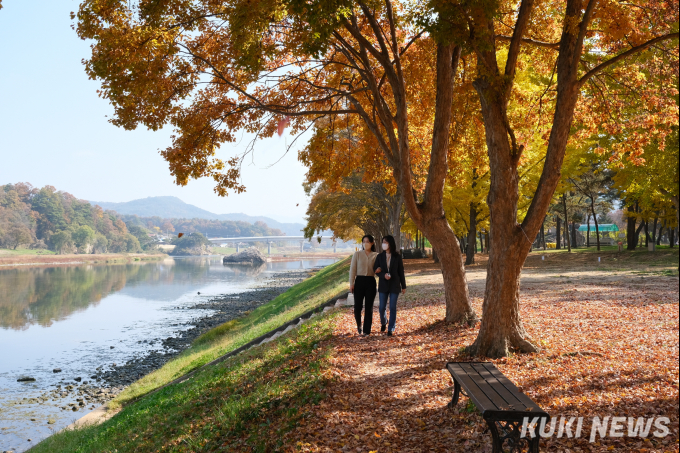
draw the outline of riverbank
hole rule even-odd
[[[117,366],[99,370],[92,378],[118,390],[110,396],[115,396],[124,388],[146,375],[155,371],[190,347],[195,340],[215,328],[225,323],[247,315],[258,307],[271,301],[294,286],[309,277],[313,272],[307,271],[291,271],[275,274],[260,283],[258,288],[249,291],[221,296],[199,303],[186,306],[180,309],[187,310],[206,310],[211,313],[188,322],[174,324],[178,329],[178,335],[161,339],[140,340],[154,348],[147,354],[141,357],[132,359],[125,363]]]
[[[104,263],[128,263],[136,261],[162,260],[169,255],[162,253],[122,253],[118,254],[114,253],[98,254],[66,254],[60,255],[51,253],[32,254],[10,253],[15,251],[5,250],[0,250],[0,267],[25,266],[43,266],[68,265]]]
[[[146,262],[5,268],[0,270],[0,303],[0,320],[4,323],[0,332],[0,343],[15,345],[0,352],[0,450],[24,451],[37,441],[64,427],[115,397],[134,380],[159,368],[207,330],[232,319],[242,317],[333,261],[329,259],[272,263],[259,267],[223,265],[219,256],[171,258]],[[17,382],[23,375],[35,378],[33,382]],[[53,369],[63,370],[53,374]]]
[[[173,324],[177,329],[177,335],[165,338],[150,338],[138,341],[148,345],[149,351],[140,357],[135,357],[122,364],[111,364],[98,366],[89,373],[60,382],[51,390],[47,390],[33,398],[26,398],[18,404],[46,404],[50,401],[62,401],[60,408],[64,411],[80,412],[84,410],[91,410],[110,401],[126,390],[131,383],[159,369],[188,349],[195,340],[205,334],[211,336],[210,330],[225,323],[242,317],[258,307],[273,300],[310,276],[314,272],[308,271],[289,271],[275,274],[260,283],[258,288],[249,291],[213,298],[203,302],[178,308],[182,310],[207,310],[209,314],[195,318],[191,321]],[[120,405],[115,401],[111,406],[117,409]],[[200,342],[206,342],[204,337]]]
[[[202,366],[295,318],[307,311],[346,291],[349,266],[349,258],[326,267],[316,272],[310,277],[293,286],[272,300],[259,306],[244,316],[225,323],[206,332],[194,340],[191,345],[174,359],[158,370],[145,376],[131,385],[117,398],[109,404],[114,408],[122,406],[168,383],[189,372]]]
[[[314,276],[303,281],[283,293],[280,285],[252,292],[253,297],[261,297],[264,292],[280,292],[277,297],[240,317],[207,331],[209,323],[215,322],[216,318],[208,321],[179,340],[185,343],[192,338],[191,346],[181,352],[175,353],[173,358],[160,368],[153,371],[142,367],[148,363],[132,361],[119,369],[116,376],[106,376],[103,372],[100,378],[122,379],[124,385],[129,378],[142,371],[151,372],[119,393],[113,392],[108,397],[116,397],[106,405],[114,411],[138,399],[142,396],[238,347],[279,326],[346,290],[346,280],[349,263],[346,259],[340,262],[317,271]],[[61,436],[74,436],[73,432],[69,431],[49,438],[38,446],[34,447],[36,451],[71,451],[70,447],[59,448]],[[220,316],[215,307],[233,303],[234,299],[243,301],[242,310],[247,308],[247,298],[240,294],[237,299],[234,295],[206,302],[208,308],[215,309],[215,316]],[[159,357],[151,357],[151,366],[157,365]],[[44,450],[40,450],[46,442],[49,446]],[[288,272],[292,276],[300,272]],[[165,350],[173,350],[176,344]]]

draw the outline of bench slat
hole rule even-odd
[[[455,374],[459,383],[476,406],[482,411],[485,409],[494,408],[496,407],[493,403],[479,387],[476,383],[460,365],[459,363],[446,365],[450,371]]]
[[[447,364],[447,369],[455,378],[482,414],[485,419],[506,420],[520,420],[524,417],[549,417],[543,410],[526,395],[520,392],[518,388],[490,362],[452,362]]]
[[[489,366],[485,363],[484,366],[505,388],[512,392],[519,401],[524,404],[527,409],[533,411],[542,412],[542,409],[530,398],[525,394],[520,391],[515,384],[511,381],[504,375],[493,365]]]
[[[514,391],[506,387],[505,383],[492,373],[482,364],[473,364],[473,367],[480,375],[484,379],[490,384],[492,391],[496,392],[503,400],[503,403],[496,405],[498,409],[525,410],[526,406],[517,396],[518,390],[515,386]]]
[[[493,404],[492,406],[479,408],[482,413],[488,410],[502,410],[507,408],[508,404],[502,396],[498,394],[498,393],[484,377],[480,375],[478,371],[474,368],[472,364],[464,364],[462,367],[467,373],[470,378],[472,378],[477,386]]]

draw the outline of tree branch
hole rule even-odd
[[[646,42],[612,58],[600,64],[589,71],[578,80],[579,87],[599,72],[625,58],[645,50],[649,47],[659,42],[671,39],[677,39],[680,33],[676,32],[660,36]]]
[[[444,210],[441,204],[444,185],[448,168],[447,160],[450,128],[452,116],[453,86],[457,66],[452,65],[460,60],[454,57],[460,54],[460,46],[437,44],[437,60],[436,65],[437,69],[436,90],[435,113],[430,161],[424,197],[425,208],[432,213],[436,210]],[[433,205],[433,200],[438,201],[438,205]]]
[[[510,80],[506,80],[506,87],[505,94],[506,104],[510,95],[512,87],[512,80],[515,74],[517,61],[519,55],[522,39],[528,25],[532,10],[534,0],[522,0],[519,10],[517,19],[508,51],[508,54],[505,67],[505,75]]]
[[[544,42],[536,40],[529,38],[522,38],[520,42],[536,46],[541,47],[549,48],[557,51],[560,45],[560,42],[552,43]],[[495,38],[496,40],[505,41],[509,42],[512,41],[513,37],[504,35],[496,35]]]

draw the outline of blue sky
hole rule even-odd
[[[220,198],[213,193],[211,180],[192,181],[185,188],[174,185],[165,162],[157,152],[169,145],[171,129],[154,132],[145,130],[125,131],[110,124],[105,116],[113,114],[111,106],[97,96],[98,82],[87,79],[81,60],[89,56],[89,43],[80,40],[71,28],[70,12],[78,9],[77,0],[44,0],[40,2],[21,0],[3,0],[3,8],[0,12],[0,184],[15,182],[29,182],[35,186],[53,185],[82,199],[119,202],[152,196],[171,195],[215,213],[243,212],[252,215],[266,215],[281,221],[303,221],[308,201],[301,186],[306,170],[297,160],[297,152],[291,152],[271,168],[267,168],[282,156],[288,136],[263,141],[256,147],[255,162],[244,166],[243,181],[247,188],[247,193]],[[226,155],[236,154],[240,147],[223,147]]]

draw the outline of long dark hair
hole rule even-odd
[[[376,251],[375,244],[375,240],[373,236],[368,234],[367,234],[363,236],[361,242],[362,240],[362,247],[363,245],[363,240],[367,238],[368,238],[370,243],[372,244],[371,249],[370,251],[374,252]]]
[[[389,250],[391,254],[395,255],[399,255],[399,251],[397,249],[395,240],[393,236],[391,235],[387,235],[383,237],[383,240],[388,242],[389,246]]]

